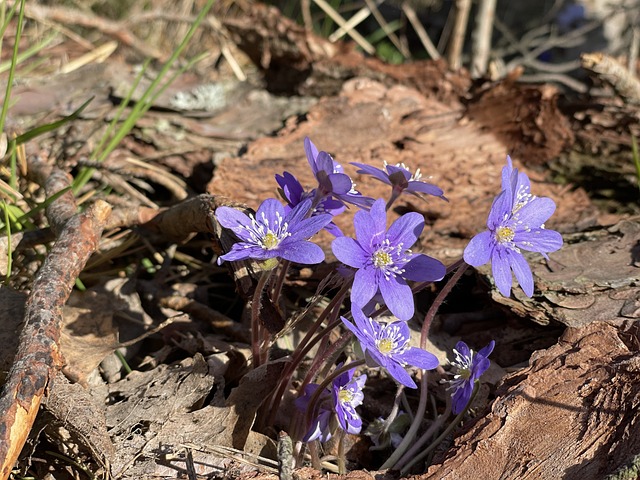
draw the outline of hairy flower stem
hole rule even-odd
[[[317,336],[315,341],[310,341],[329,314],[334,310],[339,313],[339,309],[350,286],[350,282],[346,282],[335,296],[319,316],[305,336],[296,348],[292,355],[292,360],[287,366],[280,379],[277,387],[271,398],[269,405],[269,416],[267,420],[267,425],[272,425],[274,421],[285,391],[290,383],[292,375],[305,357],[308,352],[317,342],[321,338],[334,327],[330,325]],[[339,322],[332,321],[331,324],[337,325]]]
[[[279,298],[281,294],[283,285],[291,262],[288,260],[283,259],[281,262],[281,269],[278,276],[276,283],[273,290],[272,301],[277,305],[279,302]]]
[[[459,425],[472,403],[479,389],[479,381],[476,381],[473,392],[465,408],[455,418],[443,432],[425,449],[414,457],[406,466],[402,468],[401,473],[403,475],[407,473],[413,465],[422,460],[432,451]]]
[[[405,386],[399,383],[398,386],[393,405],[388,417],[385,421],[383,427],[383,433],[387,433],[392,424],[396,418],[398,414],[403,392],[404,392]]]
[[[338,472],[341,476],[346,474],[346,463],[345,442],[345,438],[346,432],[343,430],[341,430],[338,435],[339,435],[338,444],[338,453],[337,457],[338,463]]]
[[[406,435],[401,443],[381,468],[384,469],[394,467],[412,444],[422,422],[426,409],[428,394],[427,372],[423,370],[420,385],[420,397],[418,406],[412,423]],[[430,327],[435,316],[440,307],[468,266],[465,262],[461,261],[455,264],[458,268],[439,293],[426,314],[421,330],[420,348],[425,350]]]
[[[405,464],[414,458],[418,453],[422,447],[429,439],[433,437],[436,432],[440,430],[446,419],[449,418],[451,411],[451,402],[447,401],[447,406],[444,413],[440,415],[411,447],[407,451],[402,457],[394,466],[394,470],[402,470]]]
[[[344,349],[353,337],[349,332],[345,332],[338,340],[325,349],[324,349],[317,355],[298,390],[301,394],[306,385],[310,383],[315,377],[323,364],[328,364],[330,359],[338,356]],[[337,326],[342,321],[337,321],[330,324],[325,331],[329,331]],[[311,343],[315,344],[320,340],[327,337],[318,335]]]
[[[420,344],[420,348],[426,349],[426,344],[432,322],[437,312],[446,298],[465,272],[469,265],[462,261],[456,262],[457,269],[436,297],[425,316],[421,330]]]
[[[252,365],[254,369],[260,366],[261,352],[261,323],[259,318],[261,307],[261,297],[267,283],[272,274],[273,270],[265,270],[262,273],[254,292],[251,308],[251,335]]]
[[[324,379],[312,396],[309,402],[305,416],[305,420],[304,424],[305,430],[308,430],[314,417],[317,413],[318,401],[321,396],[331,382],[343,373],[357,367],[365,364],[365,359],[356,360],[337,369]]]
[[[402,192],[401,189],[399,192],[397,188],[393,188],[392,193],[389,199],[386,204],[385,209],[388,212],[395,201],[396,200],[397,200]]]

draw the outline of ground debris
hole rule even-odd
[[[480,416],[466,431],[455,440],[454,447],[441,458],[436,458],[435,463],[421,479],[496,478],[516,478],[520,479],[561,478],[572,480],[588,478],[602,478],[625,464],[640,448],[637,408],[640,398],[640,386],[637,381],[637,331],[632,333],[636,346],[632,350],[620,339],[624,334],[616,327],[597,321],[583,328],[569,328],[554,347],[536,353],[532,358],[531,366],[506,378],[487,416]]]

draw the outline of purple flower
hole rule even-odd
[[[297,263],[312,264],[320,263],[324,258],[324,253],[320,247],[306,240],[327,224],[332,219],[331,215],[325,214],[306,218],[311,206],[311,200],[305,200],[287,213],[280,202],[275,199],[267,199],[260,206],[255,215],[249,215],[230,207],[219,207],[216,211],[216,217],[222,226],[232,230],[241,241],[234,244],[230,252],[220,257],[218,261],[235,261],[250,258],[258,260],[266,260],[272,258],[283,258]]]
[[[366,164],[352,162],[351,164],[359,168],[357,173],[370,175],[388,185],[392,186],[392,198],[395,198],[405,191],[424,200],[423,194],[439,197],[446,200],[443,190],[434,185],[421,180],[422,175],[419,168],[413,175],[405,164],[401,163],[395,165],[390,165],[384,162],[385,171]]]
[[[424,217],[413,211],[398,218],[386,231],[386,214],[384,200],[378,198],[369,211],[358,211],[353,219],[357,239],[346,237],[336,238],[332,244],[332,250],[338,260],[351,267],[358,269],[355,274],[351,295],[352,302],[362,308],[374,297],[379,290],[389,310],[401,320],[408,320],[414,315],[414,302],[411,288],[407,285],[406,280],[419,281],[436,281],[442,279],[446,271],[444,265],[437,260],[422,254],[413,254],[409,249],[417,240],[424,227]]]
[[[305,136],[304,146],[308,162],[311,167],[312,171],[318,182],[319,186],[316,192],[317,197],[321,199],[330,196],[344,203],[350,203],[361,208],[369,208],[373,201],[370,197],[365,197],[355,189],[355,185],[349,176],[344,173],[343,167],[332,158],[327,152],[323,151],[319,152],[311,140]]]
[[[439,364],[438,359],[432,354],[424,350],[409,346],[410,336],[410,330],[406,322],[400,321],[384,324],[378,322],[364,315],[358,307],[352,309],[354,324],[342,317],[341,318],[346,327],[356,336],[365,354],[369,366],[379,366],[385,368],[396,381],[410,388],[416,388],[416,384],[405,369],[408,364],[426,370],[435,369]]]
[[[348,433],[357,434],[361,431],[362,421],[355,409],[362,404],[364,396],[362,392],[367,376],[363,375],[354,378],[355,369],[350,369],[337,377],[332,381],[332,391],[326,390],[319,395],[317,412],[308,431],[303,440],[307,442],[318,439],[322,442],[328,441],[332,435],[332,421],[335,415],[341,428]],[[311,399],[319,387],[318,383],[305,386],[304,395],[295,400],[295,405],[298,410],[306,413]],[[337,368],[341,367],[340,363]]]
[[[316,195],[316,189],[306,193],[299,181],[290,173],[285,171],[282,175],[274,175],[279,186],[281,195],[287,202],[285,209],[287,212],[306,199],[314,199]],[[321,198],[318,204],[313,210],[312,216],[327,213],[333,216],[336,216],[344,211],[346,207],[343,202],[334,199],[330,197]],[[323,228],[336,237],[343,235],[335,223],[331,222]]]
[[[496,285],[501,293],[508,297],[511,291],[512,271],[527,296],[532,297],[534,284],[531,270],[521,251],[523,250],[541,253],[547,259],[546,254],[557,250],[562,246],[563,240],[558,232],[544,229],[544,222],[555,212],[555,203],[550,198],[533,196],[530,192],[530,183],[528,177],[512,167],[511,158],[507,157],[507,163],[502,172],[502,191],[494,200],[487,222],[488,229],[472,238],[464,251],[464,261],[475,267],[483,265],[490,261]]]
[[[318,400],[317,414],[313,419],[310,428],[302,440],[308,442],[319,439],[322,443],[327,441],[332,437],[331,428],[331,421],[333,413],[330,402],[330,393],[326,388]],[[298,410],[305,414],[312,398],[320,385],[316,384],[309,384],[304,387],[304,394],[295,400],[294,404]]]
[[[348,433],[353,434],[359,433],[362,427],[362,421],[355,408],[362,404],[364,396],[362,390],[366,382],[367,376],[363,375],[353,378],[355,368],[343,373],[336,378],[333,383],[333,397],[335,410],[340,427]]]
[[[459,341],[453,351],[456,357],[452,364],[458,370],[451,382],[451,387],[454,391],[452,395],[453,408],[452,410],[454,414],[458,414],[463,411],[470,399],[474,388],[475,383],[480,377],[490,366],[490,362],[487,358],[494,349],[495,343],[493,340],[477,353],[470,349],[465,342]]]

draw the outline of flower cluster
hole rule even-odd
[[[356,410],[363,403],[366,375],[355,375],[359,365],[382,368],[402,387],[417,388],[407,367],[432,370],[439,366],[438,358],[428,351],[411,346],[411,333],[408,322],[415,315],[414,292],[426,284],[443,279],[448,269],[437,259],[411,251],[425,228],[424,216],[414,211],[400,215],[387,229],[387,212],[394,201],[404,192],[424,199],[426,195],[448,200],[438,186],[423,181],[419,169],[413,174],[404,164],[384,165],[384,170],[360,163],[352,163],[360,174],[368,175],[392,187],[388,201],[363,196],[341,166],[326,151],[319,151],[308,137],[304,142],[306,157],[317,184],[307,189],[290,171],[275,176],[284,205],[274,198],[265,200],[254,215],[226,207],[219,207],[215,215],[222,226],[233,231],[238,239],[229,252],[219,257],[219,261],[253,260],[276,263],[275,258],[305,264],[316,264],[324,260],[324,251],[309,239],[323,228],[336,236],[331,245],[332,252],[341,263],[341,269],[347,271],[345,290],[350,286],[351,316],[340,316],[342,325],[355,339],[364,358],[345,366],[340,362],[322,384],[312,383],[317,369],[313,367],[295,404],[305,419],[304,430],[299,436],[306,442],[316,440],[327,442],[338,429],[351,434],[361,433],[363,421]],[[544,224],[556,209],[552,199],[532,196],[529,178],[514,167],[509,156],[502,172],[501,191],[494,200],[487,221],[487,230],[475,236],[465,248],[463,258],[470,266],[481,266],[490,261],[497,289],[506,296],[510,294],[513,274],[527,295],[533,295],[533,275],[522,251],[539,252],[544,256],[562,247],[562,236],[557,232],[545,229]],[[493,341],[476,353],[461,341],[456,344],[452,365],[456,371],[450,385],[453,412],[460,415],[470,402],[480,377],[490,366],[489,356],[496,345]],[[367,431],[381,448],[392,443],[404,449],[411,438],[402,439],[398,434],[407,425],[398,421],[397,432],[391,429],[399,404],[388,421],[374,420]],[[355,238],[344,236],[333,220],[350,206],[359,208],[353,219]],[[320,343],[318,359],[335,358],[342,350],[328,351],[328,342]],[[319,317],[316,328],[320,326],[324,318],[335,318],[344,313],[338,301],[332,310]],[[293,359],[303,358],[311,342],[306,335]],[[255,317],[261,309],[252,307],[252,328],[259,325]],[[387,309],[393,316],[382,320],[376,315]],[[285,393],[290,376],[279,385],[278,392]],[[422,416],[416,415],[416,423],[406,434],[416,430]],[[326,328],[313,338],[314,342],[327,332]],[[287,269],[281,268],[280,287]],[[254,358],[261,353],[259,348],[253,348]],[[257,287],[254,299],[259,299],[261,293]],[[260,288],[268,285],[267,276]],[[259,334],[252,339],[261,340]]]

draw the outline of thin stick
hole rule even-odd
[[[342,16],[337,13],[325,0],[313,0],[328,16],[340,26],[344,28],[347,23]],[[364,37],[354,30],[349,30],[348,35],[367,53],[371,55],[375,54],[375,49]]]
[[[420,39],[423,46],[429,55],[433,60],[437,60],[442,57],[429,37],[426,31],[419,20],[413,7],[406,1],[402,3],[402,9],[404,13]]]
[[[487,71],[488,63],[491,51],[491,43],[496,5],[496,0],[480,0],[476,21],[476,26],[473,33],[471,69],[471,74],[473,78],[478,78],[483,76]]]
[[[467,29],[468,20],[471,7],[471,0],[456,0],[455,4],[456,14],[452,38],[448,50],[447,57],[451,70],[459,70],[461,66],[461,56]]]

